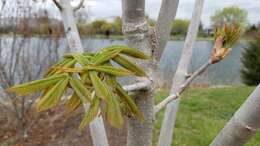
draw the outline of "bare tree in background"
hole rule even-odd
[[[12,15],[8,22],[1,22],[1,26],[3,26],[3,23],[9,23],[12,34],[0,36],[0,90],[4,91],[3,90],[13,85],[36,79],[41,76],[43,71],[47,69],[50,65],[54,64],[58,59],[58,50],[59,42],[57,38],[56,41],[47,41],[35,38],[33,38],[31,30],[28,26],[29,21],[33,16],[30,5],[20,5],[24,2],[17,0],[12,3],[18,5],[18,8],[15,13],[10,14],[2,13],[0,19],[8,18]],[[13,94],[5,93],[0,94],[0,106],[2,110],[6,111],[5,115],[13,115],[15,121],[10,121],[19,124],[17,125],[13,125],[14,127],[18,126],[21,135],[26,137],[28,129],[35,123],[29,119],[28,115],[32,109],[32,104],[36,98],[33,96],[27,96],[22,98],[18,98]],[[43,47],[46,45],[51,47],[47,50]],[[20,29],[19,31],[23,32],[23,34],[17,34],[18,29]],[[44,17],[48,17],[47,15]]]

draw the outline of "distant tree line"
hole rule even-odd
[[[122,29],[121,31],[122,25],[122,21],[120,17],[116,17],[113,22],[109,22],[103,19],[99,19],[92,22],[88,24],[88,28],[90,28],[93,34],[105,35],[108,32],[113,35],[122,35]],[[186,35],[189,24],[189,20],[185,19],[175,19],[172,25],[171,35],[185,36]],[[146,19],[147,19],[150,26],[154,26],[156,21],[152,19],[147,16]],[[201,22],[200,25],[200,34],[203,34],[203,26]]]
[[[235,23],[243,27],[245,31],[246,36],[253,36],[260,29],[260,25],[254,24],[249,24],[247,18],[247,12],[241,8],[234,6],[230,6],[232,7],[227,7],[216,11],[211,17],[211,28],[204,28],[202,22],[200,22],[198,37],[207,37],[212,36],[215,27],[221,26],[225,23],[227,24],[231,23]],[[64,35],[64,30],[62,24],[59,20],[55,19],[50,19],[47,14],[46,16],[38,18],[22,18],[19,22],[16,32],[18,34],[26,34],[46,36],[60,36]],[[117,36],[122,36],[122,21],[121,17],[115,17],[114,20],[110,21],[103,19],[97,19],[93,21],[89,22],[87,20],[88,16],[83,16],[80,14],[78,14],[77,25],[81,36],[105,35],[108,36],[112,35]],[[190,21],[187,19],[175,19],[172,24],[171,35],[177,38],[184,38],[186,35]],[[14,26],[8,24],[8,25],[4,26],[0,26],[0,34],[5,34],[12,33],[13,28],[10,28]],[[147,16],[146,15],[146,19],[150,26],[154,26],[157,21]],[[10,20],[15,18],[11,18],[7,20],[1,20],[2,22],[9,21],[16,21],[18,20]]]

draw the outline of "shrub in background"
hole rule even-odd
[[[253,39],[249,41],[242,55],[242,61],[243,67],[241,71],[241,76],[243,83],[247,84],[248,85],[256,85],[260,83],[260,36],[258,35],[256,35]],[[259,32],[258,34],[260,34]]]

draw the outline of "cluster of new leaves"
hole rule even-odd
[[[82,105],[89,105],[89,107],[86,111],[85,115],[80,125],[81,129],[88,125],[92,120],[98,116],[100,112],[105,113],[106,118],[111,125],[118,128],[122,127],[123,123],[123,114],[132,116],[142,121],[143,120],[143,116],[133,100],[117,81],[117,77],[133,75],[137,76],[146,77],[146,73],[138,66],[134,63],[128,60],[125,55],[140,59],[150,59],[145,54],[138,50],[133,48],[129,48],[125,46],[111,46],[101,50],[100,52],[94,53],[74,53],[66,54],[61,61],[49,69],[43,79],[38,80],[12,87],[7,89],[8,92],[13,92],[20,95],[24,95],[39,91],[43,92],[37,103],[37,111],[44,111],[56,107],[60,102],[64,94],[69,87],[73,90],[73,94],[65,102],[65,113],[70,114]],[[121,66],[122,67],[116,67],[112,65],[112,61]]]
[[[233,24],[226,24],[222,27],[216,28],[215,33],[214,39],[215,37],[215,42],[213,50],[211,59],[212,63],[215,63],[223,59],[230,53],[232,49],[231,48],[239,39],[241,37],[242,31],[241,27],[237,25]]]

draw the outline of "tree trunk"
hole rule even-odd
[[[238,110],[226,125],[220,132],[210,145],[211,146],[242,146],[247,143],[249,139],[253,136],[260,127],[260,83],[249,97]]]
[[[70,49],[73,51],[83,52],[84,51],[79,34],[75,21],[73,13],[73,9],[70,3],[70,0],[61,0],[58,4],[56,0],[56,5],[57,5],[61,12],[61,15],[63,22],[65,33],[68,43]],[[94,146],[108,146],[108,142],[106,132],[103,121],[102,117],[99,117],[93,121],[90,125],[90,133],[92,140]]]
[[[176,94],[176,93],[181,85],[185,82],[188,69],[191,60],[193,49],[193,44],[195,43],[198,30],[204,2],[204,0],[196,0],[196,2],[194,8],[193,13],[186,38],[184,46],[179,64],[176,72],[173,79],[173,83],[171,89],[171,94]],[[172,142],[173,129],[174,129],[175,122],[178,109],[180,101],[178,97],[176,100],[174,100],[167,105],[161,129],[160,134],[158,145],[159,146],[170,146]]]
[[[143,50],[147,54],[151,54],[151,49],[150,49],[148,25],[145,19],[145,13],[144,9],[145,5],[145,0],[123,0],[122,6],[123,10],[123,32],[125,36],[126,42],[128,46],[137,48]],[[148,88],[150,89],[138,91],[134,93],[135,100],[138,106],[144,115],[145,121],[141,122],[135,119],[128,119],[128,127],[127,146],[152,146],[152,139],[153,117],[153,108],[154,104],[153,99],[153,93],[152,88]],[[149,64],[143,64],[143,66],[150,66]]]

